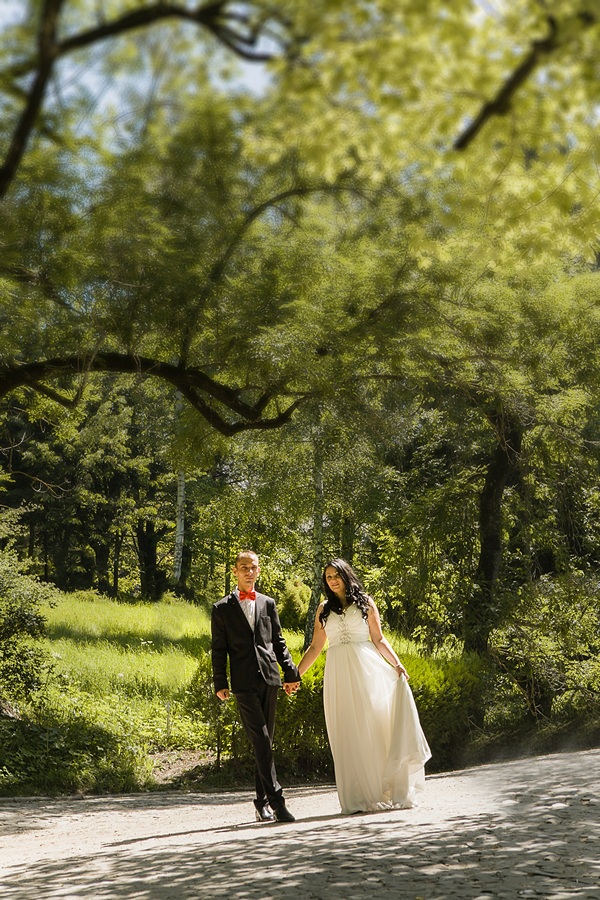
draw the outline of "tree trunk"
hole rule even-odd
[[[227,527],[225,539],[225,595],[228,595],[231,591],[231,543],[229,530]]]
[[[354,521],[348,517],[344,515],[341,525],[341,536],[340,545],[341,557],[352,565],[353,560],[355,532]]]
[[[48,583],[49,579],[50,570],[49,563],[48,536],[46,528],[44,528],[43,533],[43,538],[42,543],[43,549],[44,571],[43,580]]]
[[[164,573],[159,569],[157,551],[160,536],[156,531],[154,522],[147,520],[138,520],[136,527],[136,539],[140,576],[141,598],[147,600],[158,601],[164,592],[166,579]]]
[[[110,550],[108,543],[95,541],[90,543],[94,551],[95,558],[96,578],[97,588],[99,592],[106,595],[110,594],[111,588],[109,578],[109,572]]]
[[[181,578],[183,561],[185,532],[185,473],[179,470],[177,478],[177,493],[176,526],[174,555],[173,574],[173,582],[174,586],[178,586]]]
[[[115,539],[113,553],[113,581],[111,591],[111,595],[114,599],[118,597],[119,585],[120,559],[122,546],[124,538],[122,531],[120,531],[116,534]]]
[[[318,438],[314,444],[313,471],[314,502],[313,513],[313,572],[311,594],[305,627],[304,642],[304,651],[310,644],[312,639],[315,616],[320,600],[322,588],[323,548],[324,491],[323,484],[323,457],[321,444]]]
[[[464,652],[484,653],[488,650],[489,635],[498,622],[498,608],[496,592],[502,557],[502,500],[509,476],[517,469],[522,439],[522,430],[517,424],[500,416],[493,420],[498,429],[499,442],[488,466],[479,504],[480,553],[474,580],[474,588],[465,610],[464,627]]]

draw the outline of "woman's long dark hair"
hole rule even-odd
[[[333,567],[338,573],[345,584],[347,604],[355,603],[365,620],[368,616],[369,606],[369,598],[356,574],[350,565],[344,560],[340,558],[334,558],[324,566],[322,578],[326,600],[318,620],[324,625],[331,611],[341,614],[343,610],[342,604],[327,583],[325,574],[328,568]]]

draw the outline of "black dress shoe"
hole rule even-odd
[[[274,816],[268,804],[267,804],[262,807],[258,808],[255,807],[255,814],[257,822],[270,822],[274,821]]]
[[[285,805],[277,807],[274,811],[274,816],[276,821],[281,823],[285,823],[294,822],[295,818]]]

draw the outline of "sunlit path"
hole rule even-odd
[[[142,898],[146,899],[276,897],[357,900],[373,896],[428,900],[538,897],[559,900],[597,897],[600,880],[600,750],[533,758],[429,777],[424,800],[419,809],[344,817],[339,814],[335,791],[329,786],[289,789],[289,806],[298,818],[294,825],[257,825],[252,820],[251,793],[157,794],[77,800],[4,800],[0,805],[0,897],[22,900],[53,898]]]

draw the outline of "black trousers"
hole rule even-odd
[[[235,692],[236,700],[244,728],[253,748],[256,768],[255,776],[256,788],[256,806],[261,809],[268,801],[274,809],[282,805],[284,801],[282,788],[277,779],[272,750],[272,744],[275,722],[276,707],[279,688],[267,685],[262,679],[259,686],[253,691]]]

